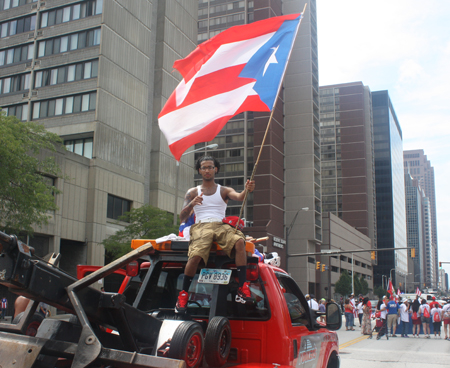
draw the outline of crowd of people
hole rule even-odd
[[[444,339],[450,340],[450,301],[443,306],[433,297],[430,303],[418,296],[412,302],[410,299],[384,296],[378,302],[373,312],[369,298],[360,295],[357,301],[352,293],[349,298],[340,301],[344,312],[346,321],[345,326],[347,331],[354,330],[355,325],[354,321],[356,316],[358,317],[362,335],[369,335],[371,339],[374,331],[378,331],[377,340],[385,335],[386,338],[393,337],[397,337],[397,328],[400,333],[400,337],[408,338],[411,324],[412,326],[412,337],[419,338],[421,331],[424,338],[430,338],[431,332],[430,326],[432,325],[435,339],[442,338],[441,331],[443,325]],[[375,325],[372,329],[372,321],[375,320]]]

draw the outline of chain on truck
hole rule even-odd
[[[48,262],[33,256],[33,249],[12,236],[0,232],[0,283],[13,292],[33,300],[19,320],[12,324],[0,323],[0,356],[2,368],[105,367],[139,367],[184,368],[237,366],[250,363],[255,367],[282,366],[339,368],[338,338],[334,330],[341,328],[341,317],[338,306],[331,302],[327,304],[325,314],[310,309],[299,287],[287,273],[276,265],[262,262],[254,256],[255,243],[245,242],[248,258],[247,277],[253,300],[248,304],[235,303],[235,297],[238,287],[236,264],[214,244],[208,264],[196,274],[189,291],[189,300],[186,313],[176,313],[174,307],[181,288],[188,247],[188,241],[166,241],[158,244],[153,240],[133,240],[130,253],[78,280],[56,267],[57,256],[53,255]],[[40,301],[72,315],[69,321],[47,318],[42,321],[35,336],[26,336],[26,330]],[[101,292],[90,285],[125,267],[128,271],[119,293]],[[325,323],[319,322],[317,317],[325,315]]]

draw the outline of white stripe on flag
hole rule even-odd
[[[244,85],[234,90],[205,99],[173,111],[159,118],[159,125],[161,130],[168,139],[168,144],[170,145],[179,140],[203,128],[219,118],[228,115],[233,116],[238,109],[249,95],[258,95],[253,89],[255,82]],[[211,109],[211,105],[216,108]]]

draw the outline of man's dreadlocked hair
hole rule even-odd
[[[196,162],[195,167],[198,173],[199,173],[200,167],[201,167],[201,163],[205,161],[213,161],[214,163],[214,165],[217,169],[217,174],[220,170],[220,163],[215,157],[207,155],[203,155],[205,156],[201,156]]]

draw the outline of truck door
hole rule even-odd
[[[291,343],[291,348],[290,365],[298,367],[320,367],[320,351],[322,339],[320,334],[311,333],[308,328],[312,323],[308,305],[306,300],[300,289],[294,280],[288,275],[281,273],[275,273],[284,293],[284,300],[287,306],[289,312],[291,325],[289,329],[289,335]]]

